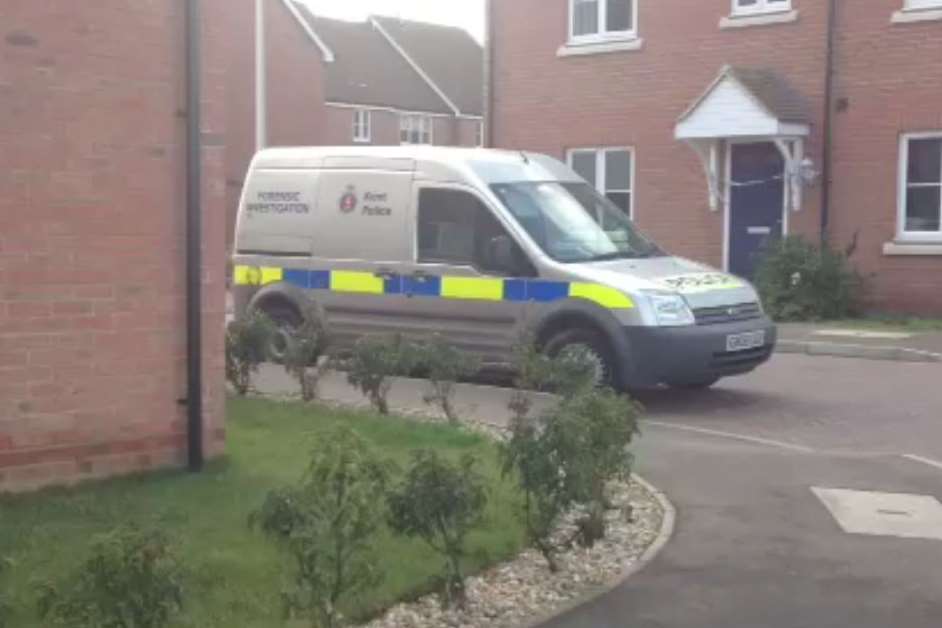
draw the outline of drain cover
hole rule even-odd
[[[824,504],[846,533],[858,534],[942,540],[942,504],[935,497],[924,495],[898,494],[812,487],[813,491]]]

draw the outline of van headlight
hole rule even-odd
[[[695,324],[694,314],[683,297],[677,294],[653,292],[648,292],[647,296],[655,316],[656,321],[658,326],[669,327],[690,326]]]

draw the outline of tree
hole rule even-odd
[[[326,366],[326,354],[330,344],[330,336],[324,320],[316,306],[310,305],[304,309],[302,325],[293,333],[293,338],[286,349],[283,362],[287,372],[299,382],[303,400],[312,401],[317,398],[318,384]]]
[[[39,611],[42,619],[52,625],[73,628],[164,628],[183,607],[182,572],[166,536],[160,531],[144,531],[132,526],[117,529],[96,539],[93,543],[90,556],[77,572],[59,584],[47,583],[40,586]]]
[[[418,363],[427,373],[431,389],[424,397],[425,403],[437,405],[451,423],[459,423],[460,419],[454,407],[454,392],[457,382],[475,374],[480,369],[480,362],[475,356],[457,349],[448,343],[440,335],[435,335],[431,341],[419,348]]]
[[[466,554],[465,542],[468,532],[482,521],[487,499],[483,481],[476,469],[477,461],[472,455],[465,455],[457,465],[442,460],[434,451],[419,451],[414,453],[413,461],[403,481],[389,496],[389,524],[393,531],[405,536],[419,538],[445,558],[444,589],[444,603],[449,606],[463,606],[465,599],[464,579],[462,561]]]
[[[416,364],[416,348],[397,334],[393,336],[369,336],[359,339],[354,346],[351,358],[346,365],[348,372],[347,378],[349,383],[361,391],[379,413],[385,415],[389,415],[388,394],[391,386],[390,377],[410,374]]]
[[[342,621],[339,608],[343,600],[379,584],[383,575],[374,567],[377,563],[373,542],[384,513],[384,497],[391,465],[385,462],[350,428],[338,428],[322,435],[312,453],[310,465],[299,485],[271,492],[259,510],[249,516],[250,525],[261,529],[263,533],[277,542],[294,559],[295,569],[292,586],[282,595],[288,617],[301,616],[307,618],[314,628],[332,628]]]
[[[246,395],[251,387],[252,376],[258,372],[260,365],[267,360],[271,340],[275,332],[275,325],[268,316],[259,310],[251,310],[242,318],[228,324],[225,340],[225,369],[227,380],[231,383],[238,394],[242,396]]]

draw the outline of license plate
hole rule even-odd
[[[737,352],[744,351],[761,347],[765,345],[766,338],[766,334],[764,330],[751,332],[727,336],[726,344],[727,348],[727,352]]]

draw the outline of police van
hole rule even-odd
[[[565,165],[549,156],[525,152],[427,147],[278,148],[259,152],[250,167],[239,209],[234,258],[234,294],[237,312],[256,307],[271,316],[283,330],[274,346],[281,351],[308,303],[320,309],[341,349],[363,335],[398,333],[420,339],[436,334],[458,348],[477,354],[486,364],[509,364],[517,341],[527,333],[549,355],[581,350],[595,363],[598,379],[623,390],[657,386],[706,389],[723,377],[747,373],[768,360],[776,342],[776,328],[765,315],[756,291],[748,282],[695,262],[670,255],[642,234],[622,211]]]

